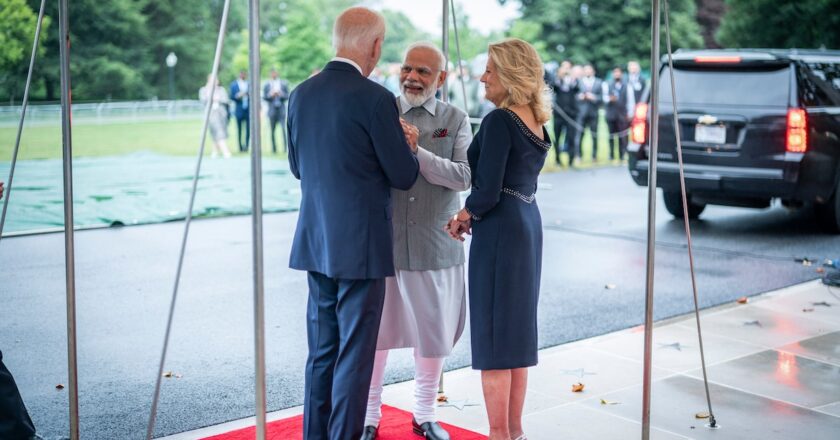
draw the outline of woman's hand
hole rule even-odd
[[[463,209],[451,219],[444,228],[450,236],[452,238],[463,242],[465,239],[463,235],[465,234],[471,235],[471,217],[465,209]]]

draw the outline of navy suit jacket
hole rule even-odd
[[[249,117],[249,111],[248,107],[244,105],[244,98],[235,96],[240,92],[238,81],[234,79],[230,86],[230,98],[235,104],[235,115],[237,119],[241,119]],[[249,94],[248,96],[250,104],[250,98],[252,94],[249,86]]]
[[[288,120],[289,142],[288,157],[291,171],[301,182],[302,200],[290,258],[290,268],[322,273],[328,277],[346,279],[376,279],[394,275],[390,189],[410,190],[418,176],[419,164],[405,140],[393,94],[385,88],[361,75],[351,64],[333,60],[318,74],[300,84],[290,95]]]

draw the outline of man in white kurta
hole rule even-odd
[[[449,440],[448,433],[437,423],[434,405],[443,363],[463,331],[466,311],[463,244],[449,238],[443,227],[460,207],[459,192],[469,189],[471,180],[466,151],[473,137],[468,117],[464,111],[435,99],[435,92],[446,80],[443,54],[433,44],[417,43],[407,49],[400,76],[401,94],[397,102],[402,118],[419,129],[417,158],[420,164],[420,176],[414,186],[407,191],[392,190],[392,218],[394,237],[395,276],[386,279],[386,294],[377,345],[377,351],[368,402],[363,440],[374,440],[381,416],[381,396],[388,349],[414,347],[416,384],[413,428],[415,433],[434,440]]]

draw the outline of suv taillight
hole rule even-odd
[[[792,108],[788,110],[787,117],[786,144],[786,149],[788,152],[803,153],[807,150],[807,119],[805,110],[798,108]]]
[[[644,144],[646,140],[647,123],[646,125],[648,107],[648,103],[638,103],[635,108],[633,119],[631,125],[631,141],[637,144]]]

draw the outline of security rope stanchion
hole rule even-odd
[[[2,214],[0,214],[0,241],[2,238],[13,181],[25,117],[28,105],[31,83],[40,35],[42,27],[45,7],[45,0],[41,0],[39,12],[37,20],[31,55],[21,108],[21,113],[15,143],[13,150],[9,175],[6,181],[5,196],[3,201]]]
[[[210,115],[212,110],[218,75],[218,71],[224,39],[230,4],[230,0],[225,0],[221,20],[217,41],[209,86],[210,90],[205,113],[201,140],[192,185],[188,208],[186,212],[184,232],[182,239],[173,290],[167,322],[164,340],[149,418],[146,434],[146,439],[151,440],[154,432],[157,408],[159,400],[161,383],[171,331],[179,284],[185,254],[185,250],[189,232],[194,204],[208,129]]]
[[[261,134],[260,104],[259,91],[261,66],[260,51],[259,0],[249,0],[249,67],[250,71],[249,102],[251,142],[252,207],[253,265],[254,300],[255,367],[255,398],[256,440],[266,440],[266,370],[264,292],[262,200]]]
[[[652,367],[652,339],[653,323],[654,289],[655,243],[656,234],[655,227],[657,181],[657,161],[659,136],[658,129],[659,104],[658,100],[659,76],[660,26],[660,0],[652,0],[651,53],[650,121],[649,136],[650,141],[649,148],[648,202],[647,243],[646,268],[646,289],[644,335],[643,385],[642,408],[642,440],[649,440],[650,436],[651,379]]]
[[[681,135],[677,105],[677,98],[675,86],[673,60],[671,44],[669,20],[669,0],[664,0],[664,12],[666,43],[668,58],[669,74],[676,144],[679,172],[684,224],[687,241],[687,248],[688,252],[695,314],[704,384],[709,416],[709,428],[718,428],[712,408],[707,373],[699,310],[699,305],[695,271],[691,233],[689,221],[687,197],[682,150]]]

